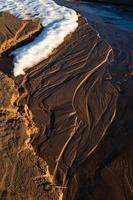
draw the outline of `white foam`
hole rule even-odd
[[[15,56],[14,59],[14,71],[13,69],[14,76],[17,76],[21,74],[23,75],[25,74],[24,70],[32,67],[39,63],[45,59],[51,54],[53,50],[59,46],[64,40],[65,37],[69,34],[73,32],[74,32],[78,25],[78,18],[77,14],[74,10],[61,6],[57,5],[53,0],[0,0],[0,11],[8,11],[13,14],[23,19],[33,19],[37,17],[39,17],[44,28],[42,32],[35,38],[33,42],[29,43],[29,44],[15,50],[11,53]]]

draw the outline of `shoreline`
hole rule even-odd
[[[0,115],[1,129],[0,146],[1,160],[0,162],[1,170],[0,174],[2,179],[0,190],[1,200],[26,199],[53,200],[74,200],[86,198],[96,200],[120,200],[132,196],[131,184],[126,183],[131,183],[133,177],[132,170],[132,162],[133,136],[132,132],[133,122],[133,106],[132,102],[133,94],[133,61],[132,57],[133,47],[132,43],[133,39],[132,31],[122,30],[103,21],[99,17],[95,18],[79,6],[74,12],[80,12],[77,30],[66,37],[63,43],[56,48],[50,56],[32,68],[28,69],[25,74],[15,77],[12,75],[7,76],[0,71]],[[73,8],[73,3],[56,0],[62,5],[67,5]],[[10,59],[7,66],[11,67]],[[4,66],[6,71],[6,62]],[[3,58],[5,62],[7,58]],[[1,67],[4,65],[0,63]]]
[[[133,2],[132,2],[126,3],[128,2],[122,3],[121,0],[119,1],[121,2],[114,2],[111,0],[108,1],[104,0],[97,0],[99,1],[95,0],[72,0],[72,2],[83,3],[89,3],[90,2],[99,4],[103,4],[107,5],[105,4],[109,5],[124,6],[125,6],[129,7],[133,5]]]

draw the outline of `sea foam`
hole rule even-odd
[[[63,43],[65,37],[69,34],[73,32],[74,32],[78,25],[78,17],[77,13],[73,10],[65,7],[57,5],[53,0],[1,0],[0,3],[0,11],[7,11],[16,16],[17,16],[22,19],[31,19],[40,18],[41,22],[43,26],[44,27],[42,31],[34,40],[34,41],[22,47],[15,50],[10,54],[14,54],[14,68],[13,70],[14,76],[22,75],[26,74],[24,70],[33,67],[48,57],[52,52],[55,49],[62,43]]]

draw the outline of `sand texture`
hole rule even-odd
[[[48,169],[47,163],[42,159],[36,155],[32,147],[29,142],[30,135],[37,133],[37,129],[32,119],[30,111],[26,105],[22,108],[17,106],[17,101],[19,101],[19,94],[17,89],[13,80],[2,73],[0,73],[0,159],[0,182],[1,180],[0,189],[0,200],[7,200],[36,199],[45,200],[53,199],[58,200],[60,195],[60,191],[56,190],[51,185]]]
[[[133,37],[130,32],[121,30],[109,25],[105,25],[97,21],[95,22],[90,19],[90,24],[86,18],[79,16],[78,27],[74,33],[68,35],[63,43],[53,52],[51,56],[32,68],[27,70],[25,76],[14,77],[12,71],[13,63],[11,57],[1,56],[0,61],[0,150],[0,182],[0,200],[103,200],[133,200],[133,136],[132,132],[133,124],[133,70],[132,53],[133,46],[131,42]],[[12,66],[6,70],[2,66]]]

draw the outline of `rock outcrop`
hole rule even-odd
[[[0,12],[0,53],[2,53],[12,47],[25,40],[26,39],[30,38],[31,36],[41,30],[41,25],[39,19],[33,21],[27,20],[22,20],[11,14],[7,12]]]

